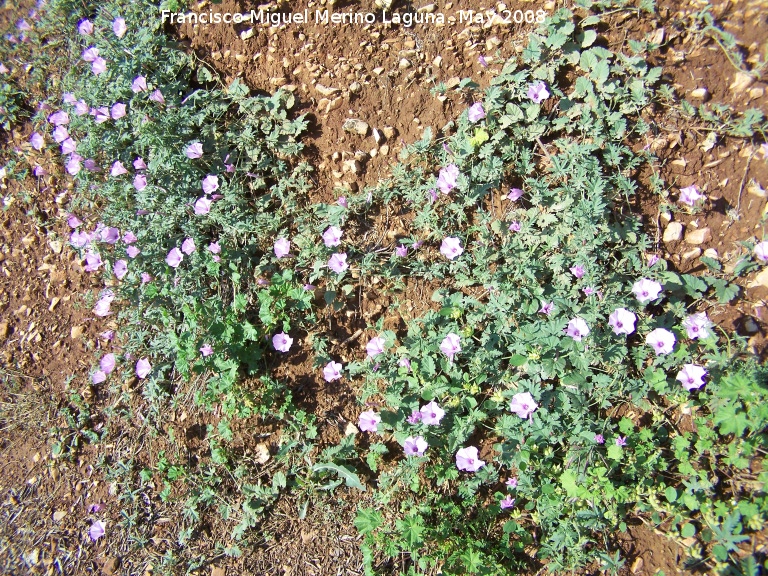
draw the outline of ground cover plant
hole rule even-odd
[[[507,61],[485,91],[467,77],[457,87],[468,106],[444,134],[425,130],[422,139],[403,149],[389,176],[359,193],[345,192],[333,204],[308,201],[313,170],[301,154],[307,123],[290,91],[254,96],[239,79],[226,85],[167,36],[150,3],[85,5],[56,0],[40,24],[68,30],[69,62],[60,89],[34,115],[31,148],[56,154],[77,192],[68,208],[69,244],[99,284],[83,302],[106,325],[87,380],[110,398],[99,427],[83,394],[71,392],[62,427],[52,429],[52,451],[59,458],[77,458],[84,446],[113,440],[122,423],[140,420],[148,443],[163,433],[176,440],[165,416],[185,401],[208,414],[203,457],[185,459],[181,451],[104,457],[100,461],[122,510],[119,536],[134,559],[123,567],[128,573],[141,567],[141,550],[154,536],[147,492],[183,512],[156,570],[172,573],[199,570],[215,559],[245,555],[281,496],[295,493],[299,517],[327,491],[329,500],[367,494],[356,515],[366,573],[512,574],[541,568],[557,573],[595,568],[617,574],[625,564],[615,537],[638,519],[686,545],[688,568],[721,573],[758,574],[763,557],[742,550],[766,520],[765,477],[757,462],[764,453],[768,370],[748,353],[745,339],[716,326],[708,316],[712,303],[726,304],[740,297],[739,277],[765,267],[768,251],[762,236],[743,242],[738,264],[727,273],[712,259],[705,275],[675,272],[635,214],[641,172],[669,210],[696,214],[704,203],[700,189],[664,183],[643,137],[656,128],[649,106],[674,100],[659,68],[647,64],[652,45],[633,39],[621,50],[608,49],[599,35],[609,14],[654,7],[585,1],[556,11],[531,34],[519,57]],[[357,341],[359,359],[345,362],[333,352],[323,320],[344,310],[370,277],[380,282],[396,310],[404,304],[406,282],[417,277],[432,286],[424,311],[406,323],[378,319]],[[306,356],[325,383],[349,380],[358,394],[355,426],[335,444],[318,438],[319,415],[303,409],[278,370],[298,355]],[[407,224],[391,245],[375,245],[358,230],[373,226],[392,205]],[[736,137],[763,138],[765,119],[756,109],[723,130]],[[110,536],[97,508],[90,511],[88,537],[95,542]],[[200,556],[211,518],[227,528],[222,538]],[[268,426],[281,430],[271,449],[253,441],[253,431]],[[680,112],[715,124],[719,118],[683,105]],[[450,89],[438,83],[436,97]]]

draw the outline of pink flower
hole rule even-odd
[[[580,265],[575,265],[570,268],[571,273],[577,278],[579,279],[583,277],[585,273],[585,272],[584,268]]]
[[[663,328],[656,328],[647,335],[645,342],[653,348],[657,356],[669,354],[673,350],[676,339],[673,333]]]
[[[408,251],[408,247],[403,245],[396,247],[396,256],[400,258],[403,258],[407,256]]]
[[[768,241],[763,241],[757,244],[756,244],[753,250],[753,253],[756,258],[764,262],[768,262]]]
[[[456,465],[459,470],[470,472],[475,472],[483,466],[485,465],[485,462],[479,459],[478,449],[473,446],[468,446],[470,447],[463,448],[457,451],[456,456]]]
[[[510,410],[521,418],[529,418],[539,405],[535,401],[529,392],[514,394],[510,406]]]
[[[501,509],[508,509],[513,507],[515,502],[515,499],[508,495],[503,499],[501,500],[499,505]]]
[[[272,342],[275,349],[280,352],[287,353],[289,350],[294,340],[288,335],[283,332],[276,334],[272,337]]]
[[[284,238],[278,238],[274,243],[273,249],[275,254],[278,259],[289,255],[290,247],[291,244],[290,241]]]
[[[425,439],[421,436],[414,437],[409,437],[405,439],[403,446],[404,451],[406,456],[422,456],[429,446]]]
[[[164,96],[163,96],[162,92],[158,89],[157,89],[151,93],[149,97],[149,99],[160,104],[164,104],[165,102]]]
[[[145,77],[140,75],[133,80],[131,88],[134,93],[139,93],[148,89]]]
[[[137,174],[134,179],[133,184],[137,191],[142,191],[146,188],[147,184],[147,180],[146,175],[142,174]]]
[[[129,246],[126,250],[127,255],[131,258],[135,258],[140,252],[140,250],[134,246]]]
[[[469,121],[474,123],[484,118],[485,118],[486,114],[481,102],[477,102],[470,107],[468,111],[468,117]]]
[[[113,178],[127,173],[127,170],[120,161],[115,161],[111,167],[110,174]]]
[[[348,208],[348,205],[347,200],[345,196],[340,196],[337,201],[337,204],[342,207],[347,208]]]
[[[504,483],[511,488],[516,488],[518,484],[518,479],[515,477],[511,477]]]
[[[460,343],[460,336],[454,333],[449,333],[443,340],[440,345],[440,349],[447,357],[451,364],[455,355],[462,350]]]
[[[53,132],[53,137],[54,141],[60,144],[69,138],[69,134],[65,126],[57,126]]]
[[[116,18],[113,22],[112,27],[114,34],[119,38],[123,37],[127,31],[127,26],[125,20],[122,18]]]
[[[199,350],[201,354],[204,358],[212,355],[214,351],[211,345],[206,343],[202,346]]]
[[[146,170],[147,166],[143,158],[139,157],[134,160],[133,165],[136,170]]]
[[[422,414],[418,409],[414,409],[411,414],[407,419],[407,423],[414,425],[421,421],[422,419]]]
[[[81,169],[81,165],[80,161],[76,158],[70,158],[66,164],[66,169],[69,174],[73,176],[77,175]]]
[[[203,154],[203,145],[199,142],[194,142],[187,147],[185,151],[186,156],[191,159],[195,159],[200,158]]]
[[[127,264],[127,260],[121,259],[115,262],[113,269],[114,274],[118,280],[122,280],[127,273],[128,269]]]
[[[99,57],[93,61],[91,65],[92,71],[95,75],[99,75],[106,71],[107,67],[106,66],[106,59]]]
[[[126,244],[131,244],[136,242],[137,241],[137,237],[130,231],[126,231],[122,237],[122,241]]]
[[[579,342],[590,333],[590,330],[586,323],[582,318],[577,317],[570,320],[566,329],[566,335],[571,337],[575,341]]]
[[[324,378],[326,382],[332,382],[341,378],[342,364],[332,361],[330,361],[323,369]]]
[[[102,383],[107,380],[107,375],[101,370],[97,370],[97,371],[93,373],[91,379],[93,384],[98,384]]]
[[[99,54],[98,48],[91,46],[84,50],[81,56],[83,61],[90,63],[94,62],[98,58]]]
[[[174,268],[178,267],[183,259],[183,255],[181,251],[175,246],[168,254],[165,260],[168,265]]]
[[[43,136],[36,132],[34,132],[30,137],[29,141],[34,149],[40,151],[44,147],[45,143]]]
[[[366,411],[359,414],[359,419],[358,426],[361,431],[370,432],[378,432],[378,425],[381,421],[381,417],[376,413],[372,411]]]
[[[604,444],[605,440],[603,435],[601,434],[595,434],[594,438],[594,442],[601,445]]]
[[[662,290],[662,286],[657,282],[646,278],[642,278],[634,283],[632,290],[639,302],[643,303],[654,300],[658,297]]]
[[[551,302],[543,302],[542,306],[539,310],[538,312],[547,315],[549,315],[553,312],[554,308],[554,303],[550,301]]]
[[[698,200],[704,197],[702,194],[699,194],[698,189],[696,185],[693,185],[680,189],[680,194],[679,201],[690,206],[694,206]]]
[[[194,205],[194,213],[197,215],[204,215],[209,213],[213,202],[210,198],[203,196],[196,201]]]
[[[118,240],[120,236],[120,233],[118,229],[113,227],[103,227],[100,232],[100,237],[101,241],[110,244],[115,244]]]
[[[623,308],[617,308],[609,317],[608,324],[613,330],[616,335],[623,334],[631,334],[635,331],[636,315],[632,312]]]
[[[325,230],[322,235],[323,240],[326,247],[332,247],[340,245],[341,242],[340,239],[343,233],[342,230],[335,226],[331,226]]]
[[[98,253],[89,252],[85,256],[85,260],[86,264],[84,268],[86,272],[93,272],[99,269],[103,265],[103,261]]]
[[[456,237],[446,237],[442,242],[440,250],[441,254],[442,254],[450,260],[454,259],[462,254],[464,250],[461,245],[460,239]]]
[[[403,367],[410,371],[411,365],[410,361],[408,358],[404,357],[398,361],[398,365],[399,367]]]
[[[210,253],[214,254],[220,254],[221,250],[221,248],[218,242],[211,242],[213,243],[209,244],[207,248]]]
[[[152,368],[148,358],[145,357],[138,360],[135,367],[135,373],[139,379],[143,379],[147,377],[151,371]]]
[[[521,225],[518,221],[514,221],[512,222],[511,222],[508,228],[510,231],[515,232],[519,232],[521,229]]]
[[[105,532],[105,524],[102,520],[97,520],[90,526],[89,531],[89,536],[92,541],[95,541],[104,536]]]
[[[523,191],[521,189],[517,188],[511,188],[509,193],[507,196],[508,199],[512,201],[516,201],[520,199],[523,195]]]
[[[435,401],[431,401],[419,409],[421,416],[421,421],[427,425],[438,426],[445,414],[445,412]]]
[[[688,391],[701,388],[705,383],[704,378],[708,372],[703,367],[693,364],[685,364],[683,368],[677,374],[676,379],[681,382],[684,388]]]
[[[144,272],[141,274],[141,278],[142,284],[145,284],[151,281],[152,281],[152,276],[148,273]]]
[[[113,371],[116,366],[116,361],[114,353],[109,353],[100,358],[100,368],[105,374],[109,374]]]
[[[117,103],[112,106],[111,111],[111,115],[112,119],[116,120],[126,116],[126,105],[122,103]]]
[[[185,254],[190,255],[196,251],[196,247],[195,243],[193,239],[188,237],[183,241],[181,249]]]
[[[530,85],[527,92],[527,96],[535,103],[537,104],[550,97],[550,93],[547,89],[546,85],[543,81],[539,81]]]
[[[367,353],[368,357],[373,358],[380,354],[384,352],[385,348],[385,342],[384,338],[380,337],[374,337],[367,343],[366,348]]]
[[[707,329],[714,325],[708,318],[706,313],[694,313],[683,320],[682,325],[686,330],[688,337],[693,339],[708,338],[712,333]]]
[[[339,274],[340,274],[347,270],[349,267],[346,261],[347,257],[346,253],[338,253],[332,255],[328,261],[328,265],[331,270]]]
[[[202,189],[205,194],[211,194],[219,188],[218,176],[209,174],[202,181]]]
[[[443,194],[448,194],[457,184],[457,179],[459,175],[459,168],[454,164],[449,164],[449,165],[441,169],[438,176],[437,185],[440,190]]]
[[[92,22],[87,19],[83,19],[78,25],[78,34],[85,36],[92,34],[94,29]]]

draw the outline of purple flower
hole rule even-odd
[[[579,342],[590,333],[590,330],[586,323],[582,318],[577,317],[570,320],[566,329],[566,335],[571,337],[574,340]]]
[[[445,412],[435,401],[430,401],[429,403],[421,407],[419,411],[421,415],[421,421],[428,425],[438,426],[445,414]]]
[[[70,228],[75,229],[84,223],[78,218],[74,215],[70,214],[67,220],[67,223]]]
[[[337,201],[337,204],[342,207],[347,208],[348,208],[348,204],[347,200],[345,196],[340,196]]]
[[[396,247],[396,256],[400,258],[403,258],[407,256],[408,251],[408,247],[404,245],[403,245]]]
[[[135,371],[136,375],[139,379],[143,379],[147,377],[151,371],[152,368],[148,358],[145,357],[138,360],[135,367]]]
[[[582,278],[584,276],[585,272],[584,268],[580,265],[574,265],[569,269],[572,274],[578,279]]]
[[[99,269],[103,265],[103,261],[98,253],[89,252],[85,256],[85,260],[86,264],[84,268],[86,272],[93,272]]]
[[[380,354],[384,352],[385,348],[385,342],[384,338],[380,337],[374,337],[367,343],[366,348],[367,353],[368,357],[373,358]]]
[[[359,419],[358,426],[361,431],[370,432],[378,432],[378,425],[381,421],[381,417],[376,413],[372,411],[366,411],[359,414]]]
[[[632,290],[639,302],[643,303],[654,300],[658,297],[662,290],[662,286],[657,282],[646,278],[642,278],[634,283]]]
[[[112,119],[116,120],[126,116],[126,105],[122,103],[117,103],[112,106],[111,111],[111,115]]]
[[[103,227],[100,232],[100,237],[101,241],[110,244],[115,244],[119,240],[120,234],[119,229],[112,227]]]
[[[511,188],[509,193],[507,196],[508,199],[512,201],[516,201],[520,199],[523,195],[523,190],[518,188]]]
[[[116,366],[116,361],[114,353],[109,353],[100,358],[100,368],[105,374],[109,374],[113,371]]]
[[[488,65],[486,60],[484,56],[483,55],[479,55],[478,60],[479,64],[485,68],[487,68]]]
[[[275,349],[276,350],[284,353],[288,352],[294,340],[288,335],[283,332],[273,335],[272,342]]]
[[[437,191],[434,189],[430,189],[428,192],[430,199],[430,203],[434,203],[437,199],[438,195]]]
[[[127,264],[127,260],[121,259],[116,261],[113,267],[113,271],[115,275],[118,280],[122,280],[127,273],[128,269]]]
[[[44,147],[45,143],[43,136],[36,132],[34,132],[30,137],[29,141],[34,149],[40,151]]]
[[[539,405],[535,401],[529,392],[514,394],[510,406],[510,410],[523,419],[529,418]]]
[[[549,316],[553,311],[554,309],[554,302],[549,301],[551,302],[543,302],[541,307],[538,312]]]
[[[418,436],[414,437],[409,437],[405,439],[403,446],[404,451],[406,456],[423,456],[428,446],[428,444],[422,436]]]
[[[160,104],[164,104],[165,102],[164,96],[163,96],[162,92],[158,89],[156,89],[150,94],[149,99]]]
[[[422,414],[418,409],[414,409],[411,414],[407,419],[407,423],[414,425],[421,421],[423,416]]]
[[[135,258],[140,252],[140,250],[134,246],[129,246],[126,250],[127,255],[131,258]]]
[[[84,50],[81,56],[83,61],[90,63],[94,62],[98,58],[99,54],[98,48],[91,46]]]
[[[645,342],[653,348],[657,356],[669,354],[673,350],[676,338],[673,333],[663,328],[656,328],[647,335]]]
[[[621,447],[627,446],[626,441],[626,437],[624,437],[618,436],[615,441],[615,445]]]
[[[437,185],[440,190],[443,194],[448,194],[457,184],[457,179],[459,175],[459,168],[454,164],[449,164],[449,165],[441,169],[438,176]]]
[[[101,370],[96,370],[92,375],[91,379],[93,384],[98,384],[102,383],[107,380],[107,375]]]
[[[107,67],[106,66],[106,59],[99,57],[93,61],[91,65],[92,71],[95,75],[99,75],[106,71]]]
[[[349,266],[346,261],[347,257],[346,253],[338,253],[331,256],[328,262],[328,266],[330,269],[338,274],[340,274],[347,270]]]
[[[69,174],[73,176],[77,175],[81,169],[81,165],[80,161],[76,158],[70,158],[66,164],[66,169]]]
[[[127,31],[127,26],[125,20],[122,18],[116,18],[113,22],[112,27],[114,34],[119,38],[123,37]]]
[[[503,509],[508,509],[513,507],[515,502],[515,499],[508,495],[505,498],[500,501],[500,508]]]
[[[683,368],[676,374],[676,379],[681,382],[684,388],[688,391],[701,388],[705,383],[704,378],[708,372],[703,367],[693,364],[685,364]]]
[[[202,346],[199,350],[201,354],[204,358],[209,356],[213,354],[213,349],[211,345],[207,343]]]
[[[141,278],[142,284],[146,284],[152,280],[152,276],[148,273],[144,271],[141,275]]]
[[[135,159],[133,163],[134,169],[139,170],[146,170],[147,166],[143,158],[139,157]]]
[[[70,243],[76,248],[83,248],[90,243],[90,236],[88,233],[75,231],[70,236]]]
[[[550,97],[550,94],[545,83],[541,80],[530,85],[527,92],[527,96],[535,103],[537,104]]]
[[[187,147],[185,151],[186,156],[191,159],[195,159],[200,158],[203,154],[203,145],[199,142],[194,142]]]
[[[211,194],[219,188],[219,183],[217,175],[208,174],[202,181],[202,189],[205,194]]]
[[[38,165],[37,164],[33,170],[33,174],[37,177],[42,177],[48,174],[48,172],[42,167]]]
[[[276,257],[279,259],[289,255],[290,247],[291,244],[290,241],[284,238],[278,238],[274,243],[273,249]]]
[[[196,251],[196,247],[195,243],[193,239],[188,237],[183,241],[181,249],[185,254],[190,255]]]
[[[454,333],[449,333],[443,340],[440,345],[440,349],[447,357],[451,364],[455,355],[462,350],[460,343],[460,336]]]
[[[625,334],[629,335],[635,331],[636,315],[632,312],[623,308],[617,308],[609,317],[608,324],[613,330],[616,335]]]
[[[757,244],[756,244],[753,250],[753,253],[756,258],[764,262],[768,262],[768,241],[763,241]]]
[[[120,161],[115,161],[111,167],[110,174],[113,178],[127,173],[127,170]]]
[[[146,188],[147,184],[147,180],[146,175],[142,174],[137,174],[134,179],[133,184],[137,191],[142,191]]]
[[[698,189],[696,185],[693,185],[680,189],[680,194],[679,201],[690,206],[694,206],[698,200],[704,197],[702,194],[699,194]]]
[[[518,484],[518,479],[515,477],[510,477],[505,483],[508,487],[512,488],[516,488]]]
[[[410,371],[411,365],[410,361],[408,358],[404,357],[398,361],[398,365],[399,367],[403,367]]]
[[[695,313],[683,319],[682,326],[687,330],[687,336],[692,339],[707,338],[711,335],[711,332],[707,329],[714,325],[708,318],[706,313]]]
[[[60,144],[69,138],[69,134],[65,126],[57,126],[53,132],[53,138],[56,143]]]
[[[105,535],[105,524],[102,520],[97,520],[90,525],[89,531],[89,535],[90,539],[94,542],[100,538]]]
[[[517,221],[512,221],[509,226],[508,229],[513,232],[518,232],[521,230],[521,226],[519,222]]]
[[[54,126],[58,126],[65,125],[69,123],[70,119],[67,113],[61,110],[60,110],[48,116],[48,121],[54,125]]]
[[[183,255],[181,251],[175,246],[174,248],[170,250],[165,260],[167,264],[173,268],[177,268],[183,260]]]
[[[648,261],[647,263],[648,267],[653,267],[659,260],[659,256],[655,254],[650,254],[652,255],[648,255]]]
[[[94,29],[92,22],[87,19],[83,19],[85,20],[80,21],[78,25],[78,34],[85,36],[92,34]]]
[[[204,215],[209,213],[211,209],[212,204],[212,200],[210,198],[203,196],[196,201],[194,205],[194,213],[197,215]]]
[[[462,254],[464,250],[461,245],[460,239],[456,237],[446,237],[442,242],[440,250],[441,254],[442,254],[450,260],[452,260]]]
[[[304,284],[303,289],[304,290],[308,292],[310,292],[315,290],[315,286],[311,284],[307,283],[308,284]]]
[[[111,314],[110,307],[111,303],[115,297],[110,294],[105,294],[97,301],[94,307],[94,313],[98,316],[103,317]]]
[[[6,74],[11,71],[10,70],[10,69],[6,67],[3,63],[0,63],[0,73],[5,74]]]
[[[88,105],[85,101],[81,99],[75,103],[75,115],[82,116],[86,114],[90,111],[90,107]]]
[[[134,93],[139,93],[148,89],[145,77],[140,75],[133,80],[131,88]]]
[[[326,247],[332,247],[340,245],[341,241],[341,237],[343,233],[337,226],[331,226],[325,230],[322,235],[323,240]]]
[[[326,382],[332,382],[341,378],[342,364],[332,361],[330,361],[323,369],[324,378]]]
[[[470,472],[475,472],[480,468],[485,465],[485,462],[479,459],[478,449],[473,446],[468,446],[470,447],[463,448],[457,451],[456,456],[456,465],[459,470]]]
[[[221,248],[218,242],[212,242],[212,243],[208,245],[207,249],[213,254],[220,254],[221,250]]]
[[[130,231],[126,231],[122,237],[122,241],[126,244],[130,244],[134,243],[138,240],[134,233]]]
[[[104,507],[104,505],[100,503],[95,503],[93,504],[92,504],[87,507],[87,511],[89,514],[92,513],[97,513],[101,511]]]
[[[601,445],[604,444],[605,440],[603,435],[601,434],[595,434],[594,438],[594,442],[597,444]]]
[[[485,118],[486,114],[481,102],[477,102],[470,107],[468,111],[468,117],[469,121],[474,123],[484,118]]]

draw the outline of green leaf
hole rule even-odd
[[[317,463],[312,468],[313,472],[328,471],[336,473],[345,483],[348,487],[355,488],[361,491],[365,491],[367,489],[362,484],[357,474],[349,467],[332,463]]]
[[[696,533],[696,529],[694,525],[690,523],[687,523],[681,526],[680,533],[683,538],[688,538],[693,537]]]
[[[613,460],[620,461],[623,456],[623,452],[622,447],[618,446],[614,444],[614,445],[609,446],[607,450],[607,454],[608,458]]]
[[[593,30],[586,30],[583,34],[583,39],[581,45],[583,48],[587,48],[593,44],[597,37],[597,33]]]
[[[678,496],[677,491],[674,487],[667,487],[665,491],[665,496],[667,500],[671,503],[674,503],[677,499]]]
[[[359,510],[354,522],[356,529],[362,534],[366,534],[370,533],[383,524],[384,520],[382,515],[378,512],[370,508],[363,508]]]

